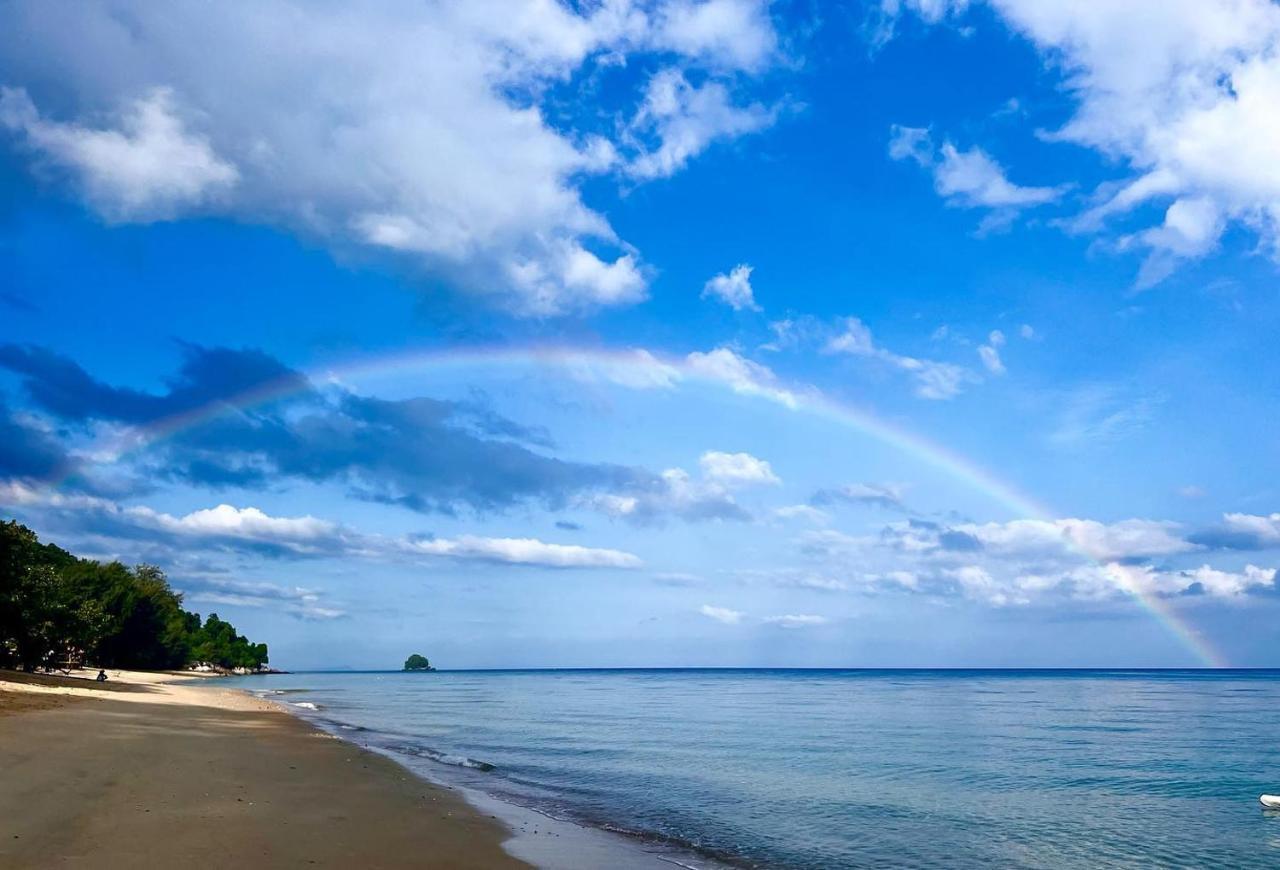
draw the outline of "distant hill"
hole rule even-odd
[[[411,655],[405,660],[403,671],[430,671],[435,670],[430,664],[427,658],[415,653]]]

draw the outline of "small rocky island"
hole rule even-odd
[[[433,671],[436,669],[430,665],[428,659],[416,653],[409,656],[406,660],[404,664],[403,670],[407,672],[411,671],[415,672],[422,671]]]

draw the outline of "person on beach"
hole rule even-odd
[[[108,678],[104,670],[100,670],[96,678],[96,682],[105,682]]]

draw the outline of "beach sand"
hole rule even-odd
[[[504,853],[505,827],[468,805],[456,792],[424,782],[390,760],[324,734],[267,701],[228,689],[173,684],[191,676],[109,671],[106,684],[76,678],[23,675],[0,671],[0,865],[6,868],[333,867],[388,868],[496,868],[529,866]]]

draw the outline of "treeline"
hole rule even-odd
[[[177,669],[204,662],[218,667],[259,669],[268,662],[267,644],[251,643],[213,613],[202,622],[199,614],[183,610],[181,594],[172,591],[162,570],[145,564],[131,569],[118,562],[106,564],[76,557],[52,544],[42,544],[31,530],[14,521],[0,523],[0,666],[24,668],[57,667],[70,663],[129,669]]]

